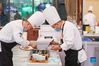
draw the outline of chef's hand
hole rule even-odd
[[[34,44],[30,43],[29,46],[30,46],[34,49],[37,49],[37,44]]]
[[[50,45],[59,45],[59,43],[54,41],[53,39],[50,43]]]
[[[63,49],[59,46],[61,45],[52,45],[51,50],[55,50],[55,51]]]

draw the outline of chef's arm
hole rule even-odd
[[[26,40],[21,36],[23,35],[18,32],[14,32],[14,37],[15,41],[19,44],[21,44],[21,46],[25,48],[26,47],[31,46],[31,47],[36,49],[37,47],[37,45],[30,42],[31,41]]]
[[[23,39],[23,37],[19,34],[21,33],[15,32],[14,33],[14,38],[17,43],[22,45],[22,47],[26,47],[31,43],[27,40]]]
[[[13,37],[15,41],[16,42],[21,45],[23,46],[21,47],[27,47],[30,43],[30,42],[22,37],[22,31],[20,30],[21,29],[16,26],[17,27],[13,28]]]
[[[62,50],[66,50],[70,49],[73,45],[74,41],[74,32],[72,26],[67,25],[67,26],[64,31],[63,40],[63,44],[59,46],[62,48]]]

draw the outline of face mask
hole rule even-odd
[[[62,30],[60,29],[55,29],[56,32],[60,32]]]

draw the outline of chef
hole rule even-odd
[[[89,25],[91,27],[91,31],[94,32],[95,28],[96,17],[94,13],[93,12],[93,7],[91,5],[88,9],[88,13],[84,16],[83,21],[84,25]]]
[[[43,13],[45,17],[45,18],[52,27],[56,30],[62,30],[63,28],[63,33],[62,31],[63,37],[63,43],[61,45],[57,44],[56,45],[52,45],[52,48],[50,49],[55,50],[64,50],[65,54],[66,54],[65,61],[65,66],[80,66],[80,64],[78,61],[78,52],[80,51],[81,53],[85,51],[82,49],[82,40],[79,32],[76,26],[72,23],[68,21],[61,20],[59,15],[55,7],[53,6],[51,6],[47,8],[43,11]],[[81,57],[80,59],[80,62],[81,62],[85,60],[86,59],[86,55],[84,58],[84,56],[82,57],[83,56],[79,56],[80,57]],[[81,59],[82,58],[83,58],[83,60]]]
[[[25,21],[21,20],[18,20],[12,21],[7,24],[1,29],[0,34],[0,66],[13,66],[13,64],[12,60],[13,54],[11,50],[16,44],[20,44],[21,46],[25,48],[25,47],[30,46],[33,48],[36,48],[36,45],[33,44],[27,40],[23,39],[22,34],[24,29],[27,30],[34,28],[41,25],[45,20],[43,15],[44,14],[38,11],[36,12]]]

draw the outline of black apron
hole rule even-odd
[[[14,42],[12,43],[7,43],[0,41],[1,43],[2,52],[0,52],[0,66],[13,66],[12,58],[13,56],[13,52],[10,50],[18,43]]]
[[[81,66],[81,65],[78,61],[78,51],[80,51],[82,49],[78,50],[74,50],[70,49],[66,51],[65,52],[66,55],[65,60],[65,66]]]

